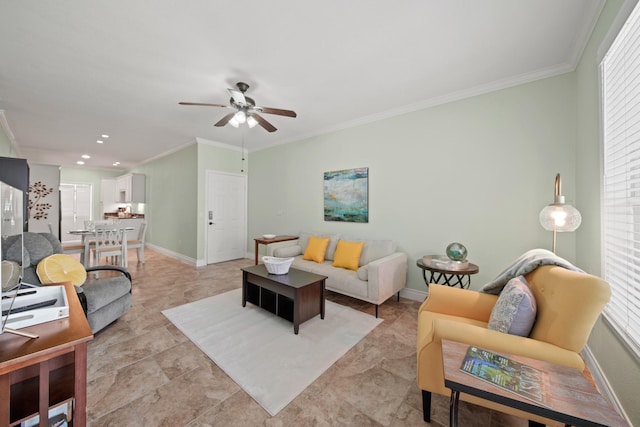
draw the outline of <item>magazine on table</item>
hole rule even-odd
[[[542,406],[549,407],[546,401],[548,386],[548,379],[546,373],[528,365],[520,363],[499,354],[470,345],[460,369],[465,372]]]

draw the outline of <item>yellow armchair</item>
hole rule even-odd
[[[431,392],[449,396],[451,391],[444,386],[441,339],[447,339],[501,352],[524,356],[584,370],[585,365],[580,353],[587,341],[590,333],[604,306],[610,299],[610,289],[608,283],[595,276],[550,265],[543,265],[525,275],[537,303],[537,314],[535,323],[529,337],[522,337],[487,329],[492,309],[498,299],[497,295],[439,285],[430,285],[428,297],[419,309],[417,337],[417,385],[422,391],[424,421],[431,422]],[[552,421],[511,408],[461,393],[461,399],[479,405],[542,423],[552,423]]]

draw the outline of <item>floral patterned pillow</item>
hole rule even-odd
[[[535,321],[537,308],[535,299],[530,289],[526,280],[522,275],[512,279],[506,284],[499,297],[492,311],[487,329],[489,329],[520,336],[528,336],[530,333]]]

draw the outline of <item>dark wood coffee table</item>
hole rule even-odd
[[[452,390],[450,406],[450,426],[457,426],[457,410],[460,392],[465,393],[527,412],[575,426],[628,426],[624,419],[616,412],[612,406],[585,377],[579,370],[534,359],[502,353],[500,354],[522,364],[531,366],[547,374],[548,386],[545,391],[545,399],[546,407],[459,370],[470,345],[442,339],[442,346],[445,386]]]
[[[242,306],[245,307],[247,301],[292,322],[294,326],[294,333],[298,334],[300,324],[320,314],[321,319],[324,319],[325,311],[325,281],[327,276],[315,274],[292,268],[284,275],[269,274],[264,264],[243,268]]]

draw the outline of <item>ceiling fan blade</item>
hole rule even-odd
[[[236,113],[229,113],[216,123],[213,125],[217,127],[222,127],[224,126],[232,119],[235,114]]]
[[[183,102],[179,102],[180,105],[195,106],[209,106],[218,107],[229,108],[229,106],[228,105],[218,104],[203,103]]]
[[[256,120],[263,128],[269,132],[275,132],[277,129],[270,123],[262,117],[259,115],[255,113],[251,114]]]
[[[228,90],[232,97],[235,102],[241,105],[245,105],[246,104],[246,100],[244,94],[238,90],[229,88]]]
[[[294,111],[267,107],[259,107],[263,113],[273,114],[278,115],[290,117],[297,117],[297,115]]]

